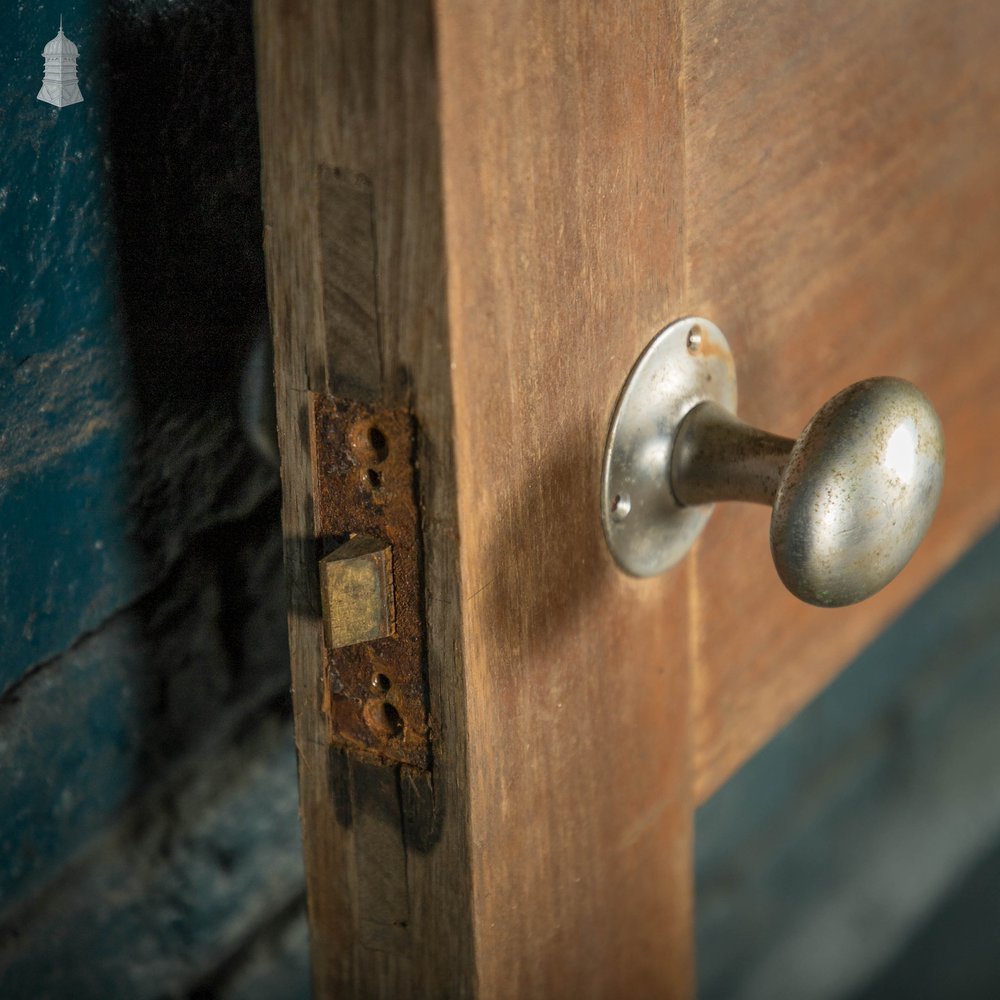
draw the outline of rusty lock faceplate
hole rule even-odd
[[[421,550],[415,476],[415,421],[408,411],[380,409],[357,401],[312,395],[312,433],[314,476],[314,523],[323,558],[320,567],[324,621],[324,708],[329,724],[329,741],[362,757],[428,768],[430,763],[424,633],[421,600]]]

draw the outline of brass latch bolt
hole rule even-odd
[[[327,647],[333,649],[391,636],[395,630],[395,614],[392,569],[392,551],[389,543],[359,534],[339,547],[320,561],[320,580],[324,630]]]

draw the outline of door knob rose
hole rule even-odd
[[[668,326],[645,350],[622,391],[609,432],[602,487],[603,522],[610,549],[623,569],[638,576],[653,575],[678,562],[696,538],[716,501],[737,500],[771,505],[770,543],[775,566],[786,587],[799,599],[818,606],[837,607],[862,601],[889,583],[907,563],[930,525],[941,491],[944,463],[942,426],[932,406],[916,386],[895,377],[870,378],[847,387],[822,406],[795,441],[749,427],[735,416],[736,388],[731,354],[722,332],[706,319],[690,318]]]

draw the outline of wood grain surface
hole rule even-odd
[[[690,922],[691,886],[686,587],[684,571],[656,581],[635,581],[616,570],[602,537],[597,483],[608,423],[624,374],[657,326],[681,307],[680,198],[683,183],[679,91],[679,27],[672,9],[655,0],[606,6],[561,2],[443,0],[438,5],[444,184],[466,675],[470,817],[477,970],[483,996],[684,996],[692,989]]]
[[[652,1],[597,14],[572,3],[502,5],[440,3],[435,31],[424,3],[288,3],[257,6],[265,207],[281,430],[294,683],[314,959],[319,996],[606,995],[621,988],[640,995],[684,996],[692,990],[690,800],[684,575],[642,586],[616,572],[600,538],[595,471],[622,374],[662,318],[679,308],[682,262],[679,252],[680,203],[679,34],[675,16]],[[332,391],[365,371],[371,350],[351,349],[343,373],[334,347],[365,329],[380,342],[381,382],[358,391],[412,407],[420,429],[431,718],[437,733],[430,790],[402,766],[394,779],[327,750],[322,741],[315,549],[310,537],[312,474],[303,418],[310,391]],[[370,254],[359,220],[371,185],[378,310],[352,305],[370,286],[360,265],[334,281],[322,273],[351,244]],[[347,179],[348,205],[331,208],[339,177]],[[331,330],[330,304],[349,319]],[[441,212],[447,216],[447,256],[441,241]],[[448,337],[442,305],[448,270]],[[435,71],[443,124],[439,139]]]
[[[1000,65],[996,58],[1000,6],[990,0],[803,3],[793,0],[685,3],[686,310],[709,316],[725,330],[737,362],[741,417],[776,433],[796,437],[814,411],[840,388],[870,375],[895,374],[920,385],[942,416],[946,441],[946,477],[941,506],[926,540],[909,567],[882,593],[854,608],[832,611],[808,608],[784,592],[767,551],[768,509],[731,505],[717,507],[692,560],[698,580],[694,678],[696,796],[703,800],[970,544],[1000,514],[1000,470],[994,442],[1000,429],[1000,331]]]
[[[450,376],[446,329],[434,30],[430,3],[423,0],[337,0],[319,5],[309,0],[259,0],[255,13],[269,301],[274,332],[293,690],[315,992],[318,997],[470,996],[475,992],[465,765],[465,716]],[[364,763],[331,746],[322,706],[323,653],[314,518],[310,396],[349,390],[360,397],[414,410],[419,422],[418,458],[424,543],[424,608],[431,718],[444,736],[436,744],[432,778],[420,769]],[[357,264],[335,277],[326,271],[353,253]]]

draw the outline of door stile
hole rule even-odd
[[[603,10],[587,4],[402,0],[258,3],[256,13],[268,281],[275,343],[293,687],[316,996],[687,996],[693,992],[688,587],[683,572],[658,581],[633,581],[615,567],[603,543],[598,512],[598,479],[604,436],[620,385],[643,345],[684,307],[683,166],[680,21],[673,6],[635,0]],[[430,763],[426,768],[353,751],[330,729],[331,670],[324,653],[317,566],[334,540],[318,537],[315,393],[408,412],[415,421]]]

